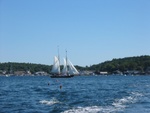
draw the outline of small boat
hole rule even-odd
[[[60,65],[59,54],[57,58],[57,56],[54,57],[54,62],[51,72],[51,76],[49,77],[54,78],[70,78],[75,76],[73,75],[78,75],[79,73],[72,63],[71,62],[67,57],[67,50],[66,53],[66,58],[64,58],[64,65],[62,71],[60,69]]]

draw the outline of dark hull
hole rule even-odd
[[[64,75],[60,76],[57,75],[53,75],[49,77],[54,78],[69,78],[74,77],[74,75],[62,76]]]

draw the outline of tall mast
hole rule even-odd
[[[59,46],[57,46],[58,50],[58,61],[59,59]]]
[[[66,52],[66,64],[68,64],[67,61],[67,49]]]
[[[66,63],[67,69],[66,67],[67,73],[68,75],[68,66],[67,55],[67,49],[66,51]]]
[[[58,56],[59,66],[60,68],[60,59],[59,50],[59,46],[57,46],[58,48]],[[60,74],[60,73],[59,72],[59,74]]]

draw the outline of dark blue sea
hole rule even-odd
[[[0,113],[150,113],[150,76],[116,76],[113,75],[109,76],[78,76],[71,78],[63,78],[59,79],[51,78],[47,76],[9,76],[11,77],[0,76]],[[60,85],[63,87],[60,89]]]

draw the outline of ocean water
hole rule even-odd
[[[150,113],[150,76],[116,76],[110,75],[112,76],[78,76],[71,78],[61,78],[57,79],[46,76],[12,76],[8,77],[0,76],[0,113]],[[63,87],[60,89],[60,85]]]

